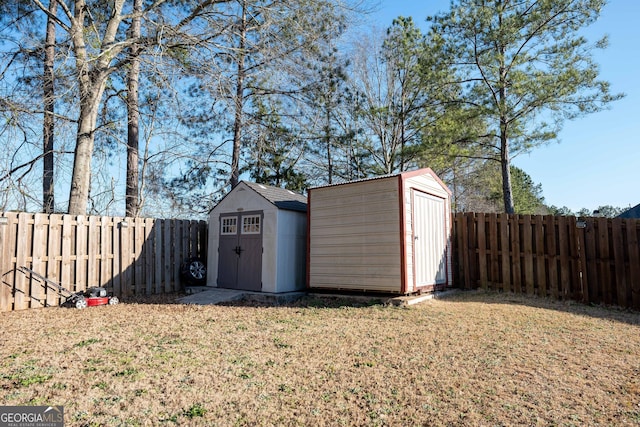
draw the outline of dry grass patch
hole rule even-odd
[[[0,314],[0,401],[8,405],[63,405],[68,426],[119,425],[428,425],[631,425],[640,423],[640,314],[508,295],[469,292],[407,308],[378,305],[352,305],[344,301],[307,298],[289,306],[198,306],[133,303],[82,310],[53,308]]]

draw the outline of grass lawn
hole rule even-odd
[[[187,306],[159,300],[84,309],[49,308],[0,314],[0,405],[64,405],[67,426],[140,425],[300,425],[308,426],[397,425],[640,425],[640,314],[505,294],[467,292],[406,308],[308,297],[288,306]]]

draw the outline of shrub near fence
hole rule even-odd
[[[193,255],[206,258],[207,226],[205,221],[63,215],[59,214],[38,214],[7,212],[0,214],[0,312],[60,304],[58,292],[32,277],[19,271],[18,267],[25,266],[63,286],[71,292],[82,291],[91,286],[104,286],[118,296],[123,296],[169,292],[180,289],[180,263]]]
[[[587,303],[602,303],[640,310],[640,220],[630,219],[589,218],[471,213],[457,213],[454,218],[454,271],[457,283],[462,287],[469,289],[481,288],[575,300]]]

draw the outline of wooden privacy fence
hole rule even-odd
[[[457,213],[454,218],[454,271],[457,283],[468,289],[482,288],[581,301],[587,303],[602,303],[640,310],[640,220],[630,219],[589,218],[579,219],[575,217],[464,213]]]
[[[59,294],[55,290],[18,269],[24,266],[60,284],[72,292],[82,291],[91,286],[104,286],[118,296],[123,296],[169,292],[180,289],[180,264],[192,255],[206,258],[207,226],[205,221],[63,215],[59,214],[36,214],[7,212],[0,214],[0,312],[60,304]]]

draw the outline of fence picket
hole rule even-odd
[[[45,271],[45,263],[47,262],[46,253],[46,244],[50,227],[48,220],[48,215],[39,213],[34,215],[34,226],[31,267],[34,271],[41,272]],[[31,283],[31,307],[41,307],[46,305],[46,284],[40,282],[29,277]]]
[[[29,227],[28,220],[29,214],[23,213],[18,214],[18,226],[16,251],[14,268],[27,265],[27,243],[30,234],[28,228]],[[24,274],[18,273],[15,278],[14,293],[14,310],[20,310],[28,308],[29,286],[28,279]]]
[[[458,219],[459,232],[458,236],[459,264],[460,279],[464,289],[472,289],[469,274],[469,261],[470,251],[467,240],[468,238],[467,222],[468,218],[464,215],[460,215]]]
[[[158,292],[162,287],[162,239],[161,226],[162,220],[155,220],[148,218],[144,220],[145,228],[145,258],[144,265],[146,273],[146,277],[152,277],[154,280],[147,280],[146,294],[152,294]]]
[[[614,218],[611,222],[611,238],[613,245],[613,255],[615,284],[616,284],[614,292],[616,303],[621,306],[626,306],[625,301],[631,301],[631,291],[628,292],[627,283],[627,276],[625,272],[625,266],[623,241],[622,222],[622,218]]]
[[[578,228],[577,225],[575,230],[579,254],[578,269],[581,298],[581,302],[587,303],[590,299],[589,276],[588,272],[586,268],[587,264],[586,243],[586,233],[585,228]]]
[[[125,296],[130,296],[133,291],[133,280],[134,276],[133,272],[134,258],[133,252],[134,248],[133,243],[133,232],[135,224],[134,219],[125,217],[123,218],[118,227],[118,235],[120,250],[119,272],[118,276],[120,279],[121,295]]]
[[[526,293],[532,296],[535,292],[534,262],[533,253],[533,239],[532,220],[530,215],[523,215],[523,225],[522,223],[523,231],[523,244],[522,244],[524,264],[524,280]]]
[[[558,231],[559,253],[559,276],[560,280],[559,287],[559,291],[561,299],[568,299],[570,296],[570,287],[571,273],[570,262],[569,235],[568,230],[567,217],[560,216],[558,219]]]
[[[586,266],[584,269],[586,276],[584,279],[585,285],[588,288],[589,302],[599,303],[603,302],[602,292],[602,288],[598,278],[598,260],[596,247],[597,235],[597,228],[595,218],[589,218],[584,221],[586,226],[584,235],[585,241],[584,247],[585,249]]]
[[[640,240],[638,236],[640,229],[640,221],[635,221],[629,219],[625,221],[626,229],[627,246],[628,254],[628,259],[630,270],[629,280],[631,284],[631,304],[626,305],[638,310],[640,309]]]
[[[476,214],[477,234],[478,260],[478,265],[479,285],[486,290],[488,288],[487,265],[486,229],[485,215],[481,213]]]
[[[510,236],[509,217],[505,214],[501,214],[500,217],[501,243],[502,274],[503,291],[507,292],[511,291],[511,267]]]
[[[548,275],[547,273],[548,280],[549,292],[552,298],[557,299],[559,296],[558,263],[559,263],[557,245],[557,218],[552,216],[547,216],[545,220],[546,225],[545,230],[545,235],[547,243],[547,259]]]
[[[172,260],[171,240],[172,230],[172,222],[164,219],[162,232],[163,238],[163,244],[161,245],[163,262],[161,266],[160,273],[163,278],[162,286],[158,289],[158,292],[170,292],[174,290],[174,284],[171,273],[170,268],[171,265],[175,265],[175,260]]]
[[[609,243],[608,222],[606,218],[598,218],[596,221],[598,233],[597,248],[597,258],[599,261],[598,275],[603,287],[603,302],[606,304],[612,304],[613,302],[610,276],[609,247]]]
[[[0,216],[3,222],[0,226],[0,255],[0,273],[2,274],[0,278],[0,312],[10,311],[13,304],[12,290],[13,288],[13,278],[9,277],[11,274],[11,270],[9,266],[10,262],[9,254],[12,253],[10,242],[11,236],[15,234],[12,231],[14,226],[11,215],[3,212]]]
[[[534,239],[535,247],[535,271],[536,273],[535,280],[537,284],[537,295],[544,297],[547,297],[546,271],[545,256],[545,233],[543,217],[539,215],[534,216],[534,231],[535,241]]]
[[[49,233],[47,249],[47,264],[43,275],[55,282],[60,282],[61,245],[61,236],[62,230],[61,226],[62,222],[62,215],[58,214],[53,214],[49,216],[49,226],[48,233]],[[60,294],[50,287],[46,287],[46,302],[47,306],[55,306],[60,304]]]
[[[489,237],[489,279],[492,284],[499,283],[500,266],[499,261],[499,254],[500,254],[497,216],[495,213],[487,214],[488,221]]]
[[[581,286],[580,269],[580,254],[578,248],[578,234],[577,221],[574,216],[567,217],[567,226],[568,240],[567,245],[569,249],[569,262],[570,278],[567,284],[567,298],[580,301],[583,297]]]
[[[513,282],[512,282],[515,293],[522,293],[522,267],[520,229],[521,231],[520,220],[520,215],[514,215],[512,221],[510,221],[510,234],[512,255],[511,260],[512,276]]]

